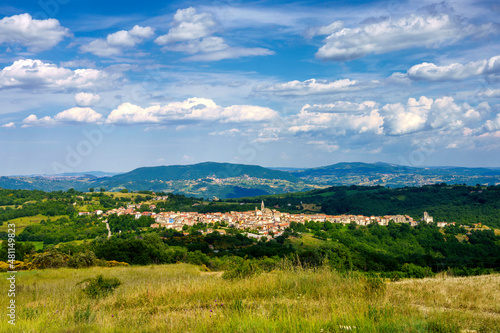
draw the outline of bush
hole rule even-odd
[[[121,262],[114,260],[109,260],[111,261],[107,261],[105,266],[110,267],[125,266],[129,266],[129,264],[125,262]]]
[[[194,251],[196,252],[187,252],[184,261],[191,264],[200,265],[206,265],[209,263],[209,259],[210,259],[207,255],[198,250]]]
[[[0,272],[6,272],[12,270],[18,271],[23,270],[29,270],[31,267],[31,263],[30,263],[26,261],[20,261],[16,260],[15,262],[14,260],[14,269],[11,269],[11,264],[3,261],[0,261]]]
[[[68,266],[74,268],[81,268],[94,266],[96,263],[97,259],[93,251],[87,251],[89,252],[77,253],[75,254],[69,258],[68,262]]]
[[[88,297],[93,298],[97,298],[104,297],[108,295],[114,291],[118,286],[123,283],[117,278],[104,278],[103,275],[99,275],[94,278],[89,278],[81,281],[76,284],[85,286],[81,289]]]
[[[422,278],[430,276],[434,275],[433,274],[432,270],[428,267],[423,267],[410,263],[404,263],[401,269],[402,271],[406,276],[406,277],[413,278]]]
[[[66,266],[68,258],[67,256],[53,249],[49,249],[49,251],[33,255],[32,267],[35,269],[57,268]]]
[[[102,259],[96,259],[95,265],[101,267],[106,267],[108,266],[108,262],[106,260]]]
[[[242,260],[235,260],[235,266],[231,269],[224,272],[222,276],[225,279],[241,279],[256,275],[260,273],[260,270],[257,264],[248,259],[243,259],[239,258]]]
[[[391,282],[395,282],[399,281],[406,276],[405,275],[403,272],[395,271],[390,274],[390,276]]]
[[[95,265],[101,267],[112,267],[125,266],[129,266],[129,264],[125,262],[121,262],[114,260],[107,261],[103,259],[96,259],[95,261]]]

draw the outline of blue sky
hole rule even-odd
[[[346,161],[383,162],[417,166],[500,166],[500,5],[494,1],[299,1],[199,1],[193,2],[43,0],[39,1],[2,1],[0,12],[0,175],[71,172],[97,170],[120,172],[143,166],[186,164],[208,161],[243,163],[274,167],[314,167]]]

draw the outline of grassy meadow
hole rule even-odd
[[[8,224],[15,224],[16,228],[16,235],[20,234],[26,227],[30,225],[39,223],[43,220],[51,219],[52,220],[56,220],[64,217],[68,218],[70,217],[66,215],[50,216],[50,217],[39,214],[38,215],[32,216],[22,217],[3,222],[0,226],[0,231],[8,232]]]
[[[0,323],[0,332],[346,332],[500,332],[500,274],[461,278],[442,276],[417,280],[411,279],[393,282],[370,279],[358,274],[340,274],[327,269],[311,270],[287,268],[240,280],[224,280],[221,272],[202,272],[200,267],[186,264],[77,269],[67,268],[17,272],[17,290],[16,295],[17,319],[15,328],[8,324],[6,315]],[[107,278],[118,277],[123,283],[109,297],[89,299],[76,284],[82,280],[101,274]],[[6,309],[8,302],[6,273],[1,273],[0,286],[6,292],[0,299],[0,308]]]

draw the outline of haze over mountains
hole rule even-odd
[[[301,191],[336,185],[379,185],[395,187],[418,186],[444,182],[450,184],[458,183],[490,185],[500,184],[500,168],[425,167],[421,168],[382,163],[340,163],[324,167],[300,169],[290,168],[266,168],[261,166],[225,163],[206,162],[192,165],[176,165],[139,168],[126,173],[104,176],[112,173],[99,172],[73,173],[60,175],[0,177],[0,187],[14,189],[66,190],[70,188],[86,191],[90,188],[98,189],[103,188],[109,191],[118,191],[126,188],[132,191],[147,190],[171,192],[206,198],[231,198]]]

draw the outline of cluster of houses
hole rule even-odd
[[[134,215],[136,220],[143,216],[148,216],[155,219],[155,223],[151,224],[151,228],[164,228],[182,231],[184,225],[191,226],[200,223],[207,224],[212,224],[224,222],[230,227],[243,230],[252,230],[256,231],[261,235],[267,235],[271,234],[275,236],[281,235],[285,229],[289,227],[291,222],[304,223],[308,221],[319,222],[326,222],[347,224],[354,222],[358,225],[365,226],[373,222],[383,226],[387,226],[391,220],[397,223],[408,223],[412,226],[416,226],[419,222],[432,223],[434,218],[426,212],[420,221],[416,221],[411,217],[407,215],[396,215],[374,216],[352,215],[301,214],[295,214],[280,212],[274,209],[265,208],[263,201],[259,210],[256,206],[255,211],[217,213],[177,212],[163,212],[155,213],[156,205],[152,204],[149,207],[150,211],[139,212],[140,205],[131,204],[127,206],[109,210],[105,212],[100,210],[93,212],[80,212],[79,215],[88,215],[92,214],[101,215],[105,217],[113,214],[120,215]],[[455,223],[439,222],[436,224],[440,227]]]
[[[412,226],[416,226],[420,222],[407,215],[364,216],[362,215],[337,215],[315,214],[293,214],[281,212],[274,209],[265,208],[264,202],[262,202],[260,209],[255,208],[255,211],[218,213],[176,212],[162,212],[156,213],[152,212],[157,207],[154,205],[150,205],[150,211],[138,212],[135,210],[141,205],[131,205],[107,211],[104,216],[115,214],[120,215],[127,214],[134,215],[137,220],[142,216],[149,216],[155,219],[155,223],[151,224],[151,228],[161,228],[174,229],[182,232],[183,225],[192,226],[199,223],[208,224],[213,224],[222,222],[227,223],[229,227],[245,230],[254,230],[263,235],[267,235],[271,233],[276,236],[280,235],[292,222],[303,223],[307,221],[320,222],[326,222],[347,224],[354,222],[358,225],[367,225],[374,222],[385,227],[391,221],[398,223],[408,223]],[[420,221],[429,223],[433,222],[433,218],[425,211],[424,216]],[[443,227],[448,224],[445,222],[439,222],[438,226]]]

